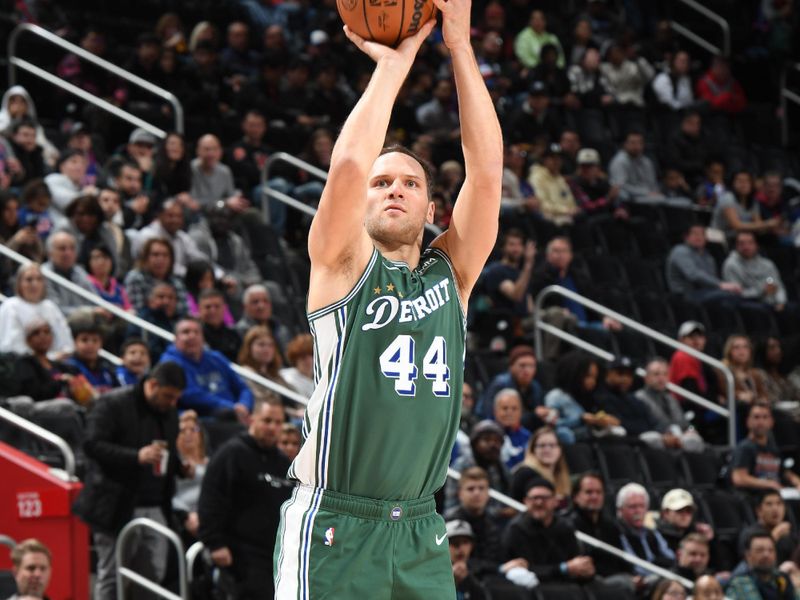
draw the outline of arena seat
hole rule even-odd
[[[684,480],[693,488],[699,490],[713,490],[717,485],[720,475],[721,464],[717,456],[712,451],[708,451],[701,453],[693,453],[685,452],[680,455],[680,462],[684,475]]]
[[[673,488],[686,485],[680,467],[681,451],[660,449],[645,446],[640,449],[639,454],[641,465],[648,487],[658,490],[661,494]]]
[[[575,443],[561,446],[563,453],[571,474],[574,475],[597,469],[597,464],[595,451],[590,444],[582,442]]]

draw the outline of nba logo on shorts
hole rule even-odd
[[[326,530],[324,535],[325,539],[324,544],[327,546],[332,546],[334,542],[334,536],[335,528],[331,527]]]

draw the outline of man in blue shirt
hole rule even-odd
[[[253,397],[249,388],[232,368],[228,359],[216,351],[205,349],[201,323],[196,319],[187,317],[180,320],[177,324],[175,332],[175,342],[169,346],[162,356],[161,362],[170,361],[178,363],[184,370],[188,382],[178,403],[179,410],[193,409],[202,417],[218,417],[233,412],[240,421],[247,423],[253,404]]]

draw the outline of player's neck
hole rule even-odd
[[[389,245],[373,240],[374,245],[383,257],[393,261],[406,263],[410,269],[414,269],[418,265],[420,257],[420,247],[416,244],[396,244]]]

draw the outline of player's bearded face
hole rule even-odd
[[[426,222],[432,222],[434,205],[428,198],[427,185],[422,167],[411,157],[402,153],[392,152],[379,157],[374,164],[368,182],[368,205],[365,220],[365,226],[370,237],[383,244],[413,244],[418,242]]]

